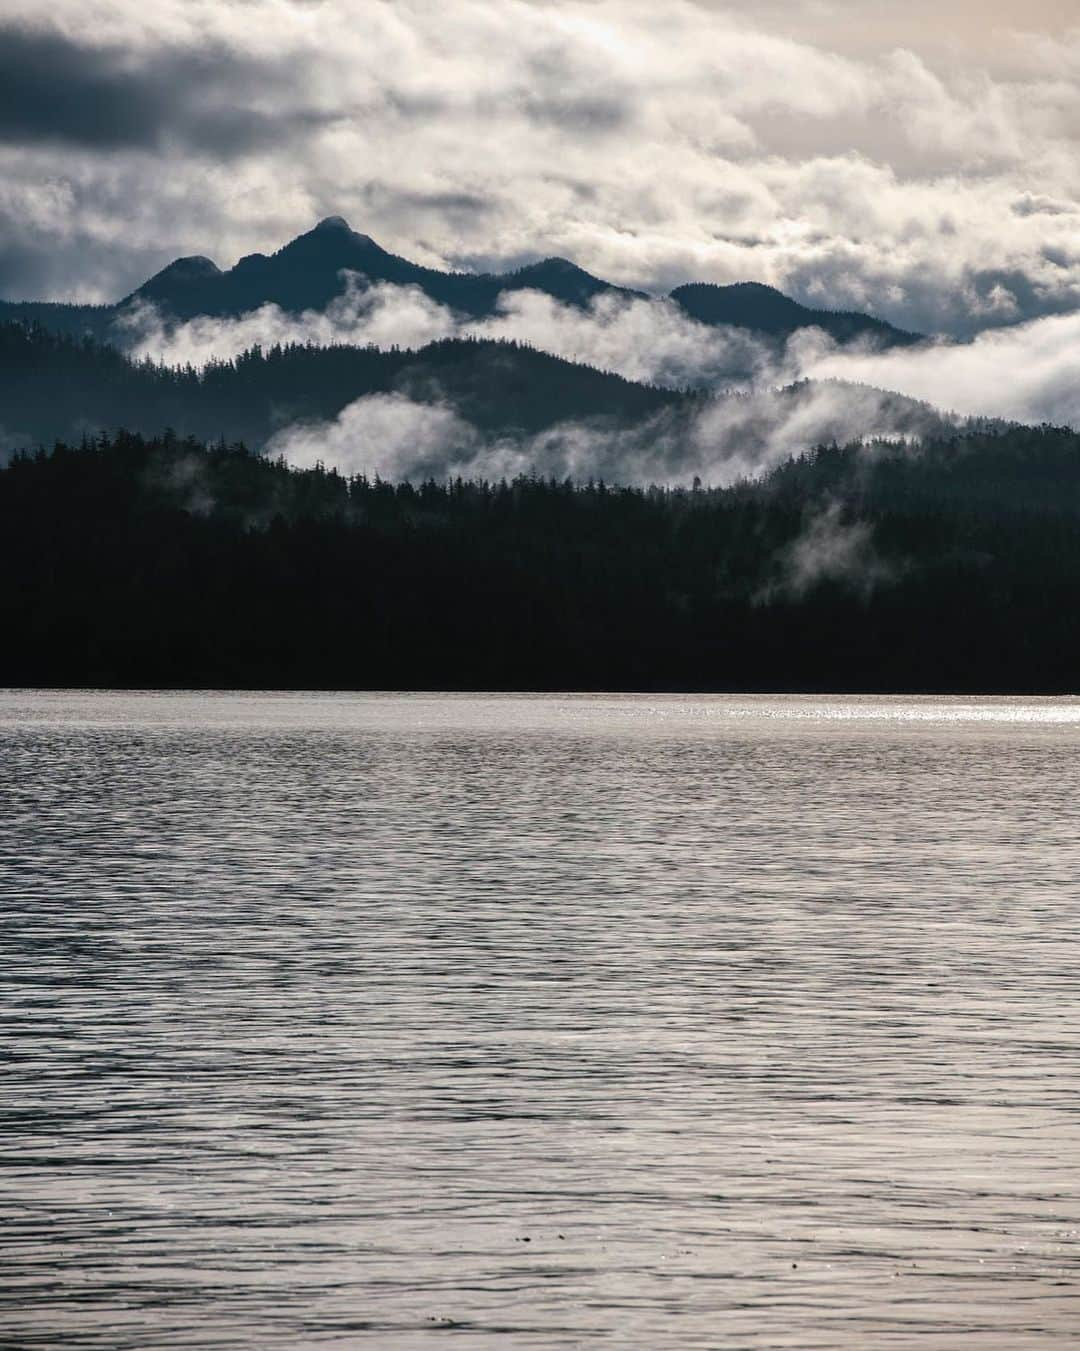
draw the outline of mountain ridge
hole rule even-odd
[[[183,320],[202,315],[234,317],[272,303],[287,311],[323,310],[344,291],[343,273],[350,273],[376,283],[417,286],[431,299],[459,313],[478,318],[494,314],[500,295],[509,290],[538,289],[566,304],[582,306],[596,295],[608,293],[637,297],[644,295],[598,279],[568,260],[550,257],[508,273],[469,273],[431,269],[389,252],[367,235],[355,231],[340,217],[328,217],[272,254],[249,254],[225,272],[209,260],[197,257],[175,260],[119,302],[122,307],[146,299],[163,306],[174,319]]]
[[[0,319],[39,323],[55,331],[106,339],[124,345],[122,317],[141,302],[156,305],[169,320],[181,322],[201,316],[235,318],[271,303],[288,312],[321,311],[344,292],[346,272],[371,282],[417,287],[435,302],[461,314],[481,319],[496,313],[501,295],[518,290],[538,290],[563,304],[584,308],[601,294],[634,299],[660,298],[598,278],[564,257],[547,257],[505,273],[467,273],[429,268],[389,252],[369,236],[353,230],[341,216],[330,216],[270,254],[251,253],[226,270],[202,255],[178,257],[114,304],[89,306],[39,301],[0,301]],[[753,281],[726,286],[691,282],[674,289],[668,297],[691,318],[710,326],[734,326],[776,343],[807,327],[821,328],[841,344],[868,339],[879,346],[908,346],[922,339],[870,315],[805,307],[776,289]]]
[[[629,436],[644,428],[678,439],[705,408],[726,408],[739,419],[747,453],[769,432],[768,421],[818,386],[807,380],[753,397],[746,394],[675,389],[631,381],[616,373],[565,359],[516,341],[473,338],[443,338],[418,349],[301,345],[254,347],[234,358],[214,360],[201,369],[132,359],[108,344],[15,323],[0,324],[0,406],[3,410],[3,452],[120,428],[152,434],[164,427],[209,440],[243,441],[257,451],[287,427],[329,424],[352,402],[373,395],[396,395],[415,403],[451,408],[484,437],[518,439],[546,432],[561,424]],[[865,429],[915,435],[944,428],[948,420],[920,401],[863,386],[847,386],[856,401],[868,396],[888,426]],[[824,423],[819,432],[828,441],[833,435]]]
[[[5,439],[0,450],[35,445],[121,427],[150,434],[166,425],[185,435],[243,441],[257,449],[286,425],[329,422],[354,400],[375,394],[396,394],[419,402],[451,404],[483,433],[527,436],[564,421],[633,425],[665,409],[686,406],[704,397],[646,385],[513,342],[466,338],[444,339],[415,350],[384,350],[343,345],[254,348],[233,359],[212,362],[200,370],[133,360],[109,345],[13,323],[0,324],[0,393]]]
[[[774,337],[786,337],[801,328],[820,328],[841,345],[864,338],[876,339],[884,346],[910,345],[921,340],[923,335],[908,333],[872,316],[856,311],[826,310],[805,306],[776,289],[757,282],[743,282],[727,285],[708,283],[688,283],[674,289],[669,295],[690,317],[708,325],[744,328]]]

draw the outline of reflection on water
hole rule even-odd
[[[1074,701],[23,694],[0,695],[5,1220],[0,1344],[22,1348],[430,1346],[822,1347],[1039,1347],[1072,1345],[1080,1324],[1076,1262],[1080,1229],[1080,843],[1080,705]]]

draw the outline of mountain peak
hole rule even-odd
[[[278,250],[276,256],[291,256],[301,253],[323,257],[346,258],[359,250],[384,253],[370,236],[354,231],[343,217],[335,215],[324,218],[308,231],[298,236]]]
[[[557,256],[550,256],[520,269],[527,272],[544,270],[556,272],[573,273],[585,272],[584,270],[565,258]]]
[[[616,293],[634,297],[641,294],[602,281],[568,259],[557,256],[549,256],[497,279],[505,289],[537,289],[543,291],[562,302],[584,307],[595,297],[603,293]]]
[[[178,258],[154,275],[134,292],[135,296],[156,302],[171,301],[176,295],[197,295],[206,283],[211,283],[223,275],[215,263],[207,257],[197,255]]]
[[[213,276],[221,275],[219,267],[210,259],[200,255],[177,258],[156,274],[150,281],[169,280],[178,282],[187,281],[198,281]]]

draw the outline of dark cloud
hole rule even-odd
[[[604,95],[569,97],[545,96],[530,94],[521,100],[521,110],[525,117],[540,124],[547,124],[582,135],[605,134],[624,127],[630,121],[631,111],[626,101]]]
[[[228,158],[277,142],[316,119],[301,109],[285,119],[249,105],[251,94],[264,95],[285,84],[280,71],[246,60],[225,49],[161,51],[139,58],[119,47],[99,47],[77,43],[61,34],[0,27],[0,140],[13,144],[47,143],[105,151],[124,149],[158,149],[171,141]]]
[[[1012,203],[1011,210],[1017,216],[1026,217],[1038,215],[1050,216],[1069,215],[1078,213],[1076,203],[1056,201],[1047,197],[1028,193]]]
[[[447,191],[415,191],[395,193],[395,199],[403,205],[412,205],[416,207],[455,215],[474,216],[487,213],[491,208],[490,201],[478,194],[465,191]]]
[[[178,250],[171,240],[153,249],[131,248],[121,237],[111,242],[80,233],[59,249],[52,238],[5,237],[0,227],[0,298],[16,301],[32,301],[47,297],[58,302],[83,298],[89,293],[112,300],[131,290],[177,255]]]

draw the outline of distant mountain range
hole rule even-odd
[[[493,314],[505,292],[531,287],[575,307],[604,295],[637,297],[556,258],[500,276],[441,272],[397,258],[333,217],[271,256],[251,255],[225,273],[205,258],[179,259],[111,307],[0,303],[0,625],[0,683],[329,688],[1075,690],[1079,660],[1080,529],[1078,436],[1061,429],[962,423],[901,395],[832,382],[730,392],[654,387],[516,342],[457,336],[413,349],[352,345],[265,345],[194,368],[136,359],[122,348],[124,311],[148,301],[169,321],[241,315],[271,303],[291,312],[324,310],[354,276],[413,287],[465,317]],[[679,286],[669,300],[702,325],[734,326],[776,344],[808,326],[889,347],[919,340],[867,315],[808,309],[767,286]],[[324,470],[338,458],[350,477]],[[415,480],[391,486],[376,473]]]
[[[353,273],[371,282],[416,286],[435,302],[466,316],[485,317],[495,313],[502,293],[527,289],[540,291],[567,305],[582,307],[601,294],[643,298],[643,293],[619,287],[594,276],[564,258],[553,257],[504,274],[474,274],[433,270],[388,252],[368,236],[352,230],[342,218],[333,215],[271,255],[251,253],[225,272],[205,256],[180,257],[114,305],[90,305],[0,301],[0,321],[34,321],[53,331],[123,343],[124,333],[115,321],[139,301],[153,302],[167,318],[183,321],[201,315],[232,318],[272,303],[289,312],[322,311],[345,290],[344,273]],[[921,337],[861,313],[807,308],[770,287],[754,283],[723,286],[700,283],[677,287],[669,297],[692,318],[710,326],[735,326],[779,341],[808,326],[822,329],[841,344],[866,338],[883,347],[910,345]]]

